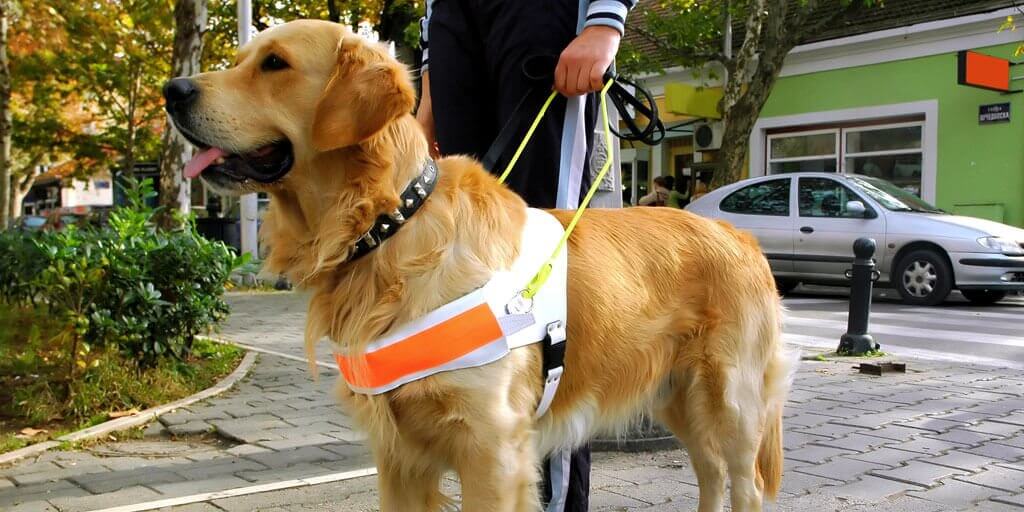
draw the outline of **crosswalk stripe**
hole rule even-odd
[[[783,303],[788,305],[789,304],[799,305],[804,304],[820,304],[831,303],[846,302],[847,298],[784,298]]]
[[[909,315],[889,312],[873,312],[870,316],[873,325],[876,320],[884,320],[878,323],[896,324],[912,322],[925,322],[930,324],[957,327],[974,332],[995,329],[1021,329],[1022,325],[1016,325],[1012,322],[1001,321],[984,316],[965,318],[955,318],[930,315],[926,318],[915,318]],[[1024,337],[1024,332],[1020,331]]]
[[[980,331],[1005,330],[1020,330],[1022,327],[1016,323],[990,319],[984,316],[959,319],[955,318],[930,316],[924,317],[888,312],[871,312],[870,317],[871,325],[883,324],[900,326],[909,332],[917,328],[909,325],[913,323],[922,323],[960,328],[961,330]],[[800,316],[800,312],[804,318],[820,318],[824,316],[833,317],[837,319],[847,319],[848,312],[837,312],[805,311],[799,312],[789,311],[787,317]]]
[[[909,348],[893,345],[887,345],[883,349],[886,353],[902,357],[942,361],[947,361],[1003,367],[1020,370],[1024,370],[1024,363],[1008,360],[935,351]],[[839,343],[834,340],[828,340],[818,336],[784,333],[782,338],[786,343],[800,347],[835,349]]]
[[[872,324],[871,332],[875,334],[881,334],[906,338],[937,339],[965,342],[985,343],[997,345],[1024,347],[1024,337],[999,335],[980,333],[968,333],[957,331],[952,332],[944,330],[917,328],[884,324]],[[803,318],[789,316],[785,322],[786,326],[805,326],[809,327],[845,329],[847,325],[846,321],[823,319],[825,318]]]
[[[1024,325],[1024,308],[1016,313],[1007,313],[991,311],[979,311],[961,310],[949,308],[923,308],[902,307],[895,309],[901,314],[921,314],[935,316],[951,316],[973,318],[982,318],[1014,320]]]

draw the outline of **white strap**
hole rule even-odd
[[[564,322],[558,321],[546,325],[547,336],[544,341],[553,347],[560,345],[562,350],[555,361],[548,361],[547,347],[542,348],[545,352],[543,359],[543,364],[546,371],[543,394],[535,414],[535,419],[541,418],[548,410],[557,391],[564,369],[564,349],[567,336]],[[549,363],[559,365],[548,368]]]
[[[557,391],[564,368],[560,366],[551,370],[545,380],[543,395],[535,413],[535,419],[541,418],[547,411],[550,406]]]

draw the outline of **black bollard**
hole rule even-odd
[[[841,337],[839,347],[837,352],[841,355],[861,355],[879,348],[868,331],[869,317],[872,299],[873,281],[877,279],[877,274],[872,257],[876,249],[876,242],[869,238],[859,238],[853,243],[854,258],[851,271],[847,271],[847,276],[851,281],[851,288],[849,304],[848,331]]]

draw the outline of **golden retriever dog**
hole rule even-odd
[[[733,511],[761,510],[763,498],[776,496],[782,476],[782,409],[794,366],[780,339],[781,307],[770,270],[754,238],[722,223],[666,208],[588,209],[568,243],[568,335],[565,373],[549,412],[537,420],[533,416],[543,390],[541,345],[529,345],[485,366],[439,373],[379,395],[356,394],[342,383],[339,393],[344,408],[368,434],[378,471],[381,510],[393,512],[436,511],[453,503],[439,491],[442,474],[454,470],[462,483],[462,509],[471,512],[538,511],[539,462],[552,450],[580,446],[598,432],[620,432],[641,414],[650,412],[684,443],[699,481],[701,511],[722,510],[727,475]],[[365,257],[349,262],[355,243],[380,214],[395,210],[401,192],[421,171],[429,146],[412,114],[416,96],[406,70],[380,45],[368,42],[339,25],[317,21],[296,21],[264,31],[239,51],[234,67],[171,81],[164,89],[175,126],[201,150],[185,170],[225,193],[267,192],[272,198],[261,233],[270,250],[265,264],[310,292],[306,331],[307,349],[325,336],[349,354],[360,354],[373,339],[481,286],[518,256],[527,205],[469,157],[441,158],[436,190],[402,229]],[[573,212],[553,211],[566,225]]]

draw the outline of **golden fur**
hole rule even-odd
[[[577,446],[599,431],[618,431],[647,410],[671,429],[687,447],[700,482],[700,511],[722,510],[727,473],[734,511],[761,510],[762,496],[774,497],[782,481],[781,413],[793,366],[780,341],[781,307],[768,266],[753,238],[729,226],[672,209],[588,210],[569,241],[569,311],[566,371],[550,412],[536,422],[532,416],[542,389],[539,348],[530,345],[484,367],[437,374],[376,397],[354,394],[344,385],[338,386],[344,407],[368,433],[378,467],[382,511],[436,511],[449,501],[438,489],[442,473],[452,469],[461,477],[464,511],[537,511],[539,462],[552,449]],[[267,265],[311,291],[306,337],[309,350],[324,336],[355,353],[389,330],[475,289],[516,257],[527,205],[468,157],[440,159],[440,181],[428,202],[396,235],[360,261],[346,262],[353,244],[379,214],[395,208],[399,193],[418,171],[427,153],[427,143],[411,114],[415,97],[405,70],[380,47],[366,42],[337,25],[302,20],[263,32],[241,51],[235,68],[194,77],[202,92],[197,107],[208,120],[196,129],[208,141],[233,150],[248,150],[285,135],[294,144],[295,166],[281,182],[270,187],[240,183],[234,191],[266,190],[273,197],[262,235],[270,250]],[[258,63],[271,51],[290,62],[287,71],[262,72]],[[552,212],[565,224],[572,212]]]

